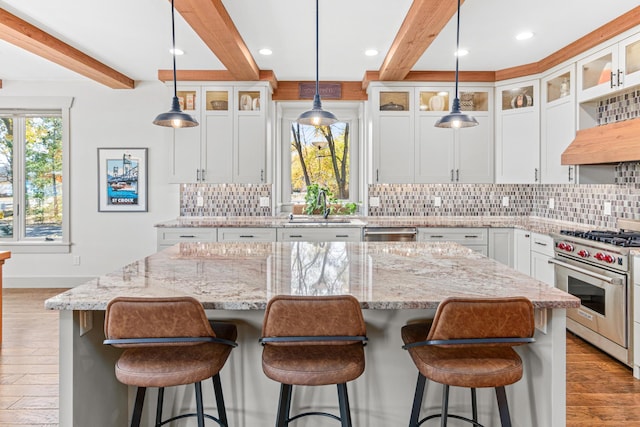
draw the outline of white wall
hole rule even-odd
[[[89,278],[113,271],[128,263],[155,252],[156,236],[154,224],[179,216],[179,185],[167,183],[167,171],[170,163],[166,135],[171,130],[153,125],[152,120],[156,115],[169,109],[171,92],[162,82],[139,82],[134,90],[114,90],[93,82],[80,83],[62,82],[17,82],[4,80],[0,96],[69,96],[75,98],[70,113],[70,178],[70,193],[64,203],[70,203],[71,240],[72,244],[70,254],[15,254],[4,264],[4,287],[31,287],[74,286]],[[148,148],[148,212],[131,213],[97,212],[97,147],[117,147]],[[73,256],[80,256],[80,265],[73,266]]]

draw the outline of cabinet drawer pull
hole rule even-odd
[[[304,236],[300,235],[291,235],[288,237],[293,238],[301,238]]]
[[[253,235],[241,235],[238,237],[243,238],[252,238],[255,236]]]
[[[178,237],[183,238],[194,238],[197,236],[193,235],[181,235]]]
[[[546,248],[547,244],[546,243],[535,241],[534,243],[541,246],[545,246]]]
[[[622,75],[623,77],[623,72],[622,70],[618,70],[617,75],[617,80],[618,86],[622,86],[623,84],[623,80]]]
[[[445,236],[441,235],[430,235],[430,238],[442,238]]]
[[[478,238],[481,236],[477,235],[466,235],[463,237],[468,238]]]
[[[335,236],[337,238],[347,238],[350,236],[346,234],[340,234]]]
[[[614,75],[616,75],[612,72],[610,72],[610,88],[614,89],[612,88],[616,87],[614,85]]]

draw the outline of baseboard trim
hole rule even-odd
[[[8,277],[4,276],[2,286],[4,288],[72,288],[83,284],[95,278],[94,276],[86,276],[50,277]]]

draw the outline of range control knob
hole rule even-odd
[[[595,259],[600,260],[598,261],[603,261],[604,259],[604,254],[599,252],[594,255]]]
[[[588,258],[590,255],[588,251],[586,250],[580,250],[578,253],[579,256],[583,258]]]
[[[572,252],[574,249],[572,245],[568,243],[562,242],[561,242],[557,245],[558,249],[563,250],[567,252]]]
[[[611,263],[615,262],[615,257],[614,257],[611,255],[598,252],[595,256],[596,259],[607,263]]]

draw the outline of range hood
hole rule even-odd
[[[578,131],[574,140],[561,155],[561,165],[577,165],[600,164],[640,161],[640,117],[615,123],[595,127]]]

